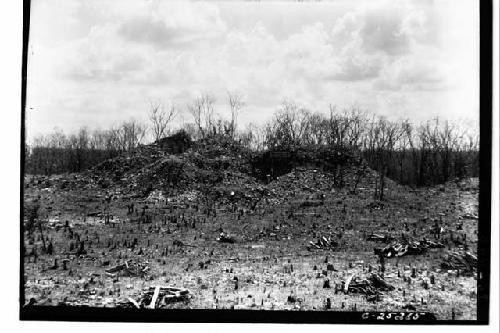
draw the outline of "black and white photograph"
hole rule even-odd
[[[490,297],[491,119],[491,62],[491,55],[481,50],[490,47],[488,17],[481,7],[490,5],[490,1],[464,0],[212,1],[113,0],[25,0],[24,27],[24,93],[22,123],[20,235],[20,320],[216,322],[435,324],[488,324]]]

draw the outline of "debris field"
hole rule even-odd
[[[455,180],[436,187],[412,188],[400,185],[388,179],[386,199],[382,202],[374,201],[373,192],[378,173],[367,168],[359,180],[360,170],[353,164],[343,164],[343,181],[340,187],[332,172],[313,165],[296,165],[287,173],[264,179],[253,174],[249,153],[230,140],[207,139],[180,153],[172,154],[156,145],[143,146],[82,173],[47,176],[26,175],[24,187],[24,281],[26,306],[47,306],[51,305],[164,309],[173,308],[348,311],[426,311],[434,313],[438,319],[475,319],[477,292],[477,235],[478,179]]]

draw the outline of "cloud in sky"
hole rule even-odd
[[[191,3],[173,2],[168,3],[163,2],[153,4],[143,12],[134,17],[124,21],[119,24],[118,35],[127,41],[141,43],[160,48],[171,48],[175,49],[183,46],[190,47],[198,43],[207,43],[211,42],[213,38],[221,37],[226,30],[226,27],[220,16],[218,8],[204,2]]]
[[[416,121],[436,117],[477,119],[479,99],[478,84],[478,9],[475,1],[341,1],[316,3],[236,2],[141,1],[81,0],[37,0],[32,3],[28,69],[27,136],[50,131],[57,126],[69,132],[81,126],[106,127],[132,117],[146,121],[148,104],[152,101],[174,102],[184,111],[186,103],[200,93],[209,92],[217,96],[219,113],[223,115],[229,111],[225,99],[227,91],[239,91],[245,95],[247,105],[242,120],[260,123],[269,117],[284,98],[292,98],[316,111],[326,111],[329,103],[347,107],[355,104],[370,111],[390,116],[411,118]],[[184,113],[183,119],[189,122],[189,116]]]

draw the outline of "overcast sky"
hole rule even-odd
[[[42,133],[47,133],[58,127],[69,133],[81,126],[106,128],[132,117],[146,121],[149,102],[175,103],[181,110],[179,121],[190,122],[185,104],[201,93],[210,93],[217,97],[217,111],[222,117],[228,114],[226,91],[238,91],[244,96],[246,106],[241,117],[241,128],[248,122],[261,123],[270,117],[284,98],[292,99],[314,111],[327,112],[330,102],[342,108],[355,106],[393,118],[409,118],[417,122],[434,117],[476,120],[478,116],[479,95],[478,86],[479,19],[478,0],[424,1],[341,1],[301,3],[289,2],[204,2],[137,0],[123,1],[87,0],[32,0],[28,69],[26,126],[29,138]]]

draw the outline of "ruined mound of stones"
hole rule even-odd
[[[226,136],[212,136],[193,142],[187,140],[183,143],[163,141],[137,148],[100,164],[83,174],[86,181],[96,187],[104,189],[118,189],[121,193],[144,198],[153,193],[160,192],[165,196],[173,196],[194,191],[219,200],[229,200],[233,197],[252,197],[267,198],[266,202],[279,202],[297,192],[310,193],[329,192],[337,188],[351,189],[372,187],[377,177],[377,173],[366,166],[360,157],[348,151],[331,151],[324,147],[313,149],[298,149],[286,154],[286,163],[278,160],[279,165],[286,165],[285,169],[280,170],[272,175],[266,174],[269,161],[264,158],[270,152],[256,153],[244,147],[238,142]],[[396,185],[388,180],[389,187]]]

